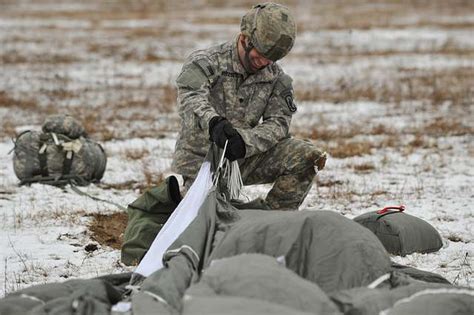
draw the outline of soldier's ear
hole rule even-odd
[[[239,41],[242,43],[248,44],[248,37],[242,33],[240,33]]]

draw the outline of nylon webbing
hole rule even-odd
[[[38,153],[38,157],[40,166],[40,175],[44,177],[48,177],[49,175],[48,169],[47,166],[47,156],[46,152],[47,150],[47,146],[46,142],[40,141],[40,149]]]
[[[71,189],[79,195],[88,197],[92,199],[93,200],[107,203],[115,206],[122,210],[127,211],[127,208],[126,208],[119,204],[112,201],[111,201],[93,196],[81,190],[72,182],[71,183],[70,181]]]

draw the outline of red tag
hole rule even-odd
[[[397,210],[401,212],[403,212],[405,210],[405,206],[403,205],[399,205],[401,206],[388,206],[382,209],[377,211],[376,213],[379,214],[383,214],[387,212],[389,211],[387,210]]]

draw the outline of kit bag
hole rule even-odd
[[[381,210],[365,213],[353,219],[355,221],[372,231],[379,239],[389,253],[402,256],[416,252],[421,253],[437,252],[443,245],[441,237],[435,228],[427,222],[421,219],[403,212],[406,208],[402,206],[396,207],[387,207]]]
[[[42,131],[26,131],[17,136],[15,143],[13,161],[14,172],[20,180],[20,185],[29,184],[37,182],[61,186],[70,183],[78,185],[86,185],[92,182],[97,182],[102,178],[105,171],[107,158],[104,150],[101,145],[88,138],[82,125],[70,116],[58,115],[47,119],[43,125]]]
[[[156,236],[178,205],[181,200],[178,181],[175,176],[169,176],[167,179],[157,186],[152,187],[148,189],[127,207],[128,221],[127,226],[124,233],[121,251],[121,261],[127,265],[137,265],[149,249]]]

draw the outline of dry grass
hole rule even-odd
[[[72,226],[76,226],[81,224],[81,218],[87,215],[86,210],[81,210],[73,211],[70,209],[59,209],[43,211],[33,213],[27,212],[16,212],[14,208],[14,228],[17,229],[23,227],[23,223],[26,222],[34,224],[38,226],[49,226],[51,223],[51,221],[60,221],[65,224]]]
[[[72,63],[80,61],[80,59],[76,57],[69,55],[63,55],[51,53],[52,54],[39,54],[37,55],[29,53],[26,55],[20,52],[16,51],[8,51],[0,54],[0,64],[10,65],[15,64],[52,64],[56,65],[68,63]]]
[[[150,153],[148,149],[144,148],[140,149],[129,149],[125,150],[124,154],[127,159],[130,160],[140,160],[148,156],[149,156]]]
[[[356,123],[349,125],[346,124],[334,127],[333,125],[327,127],[327,122],[320,122],[311,129],[305,128],[304,130],[298,129],[294,130],[294,134],[299,137],[312,139],[317,142],[319,146],[325,147],[332,157],[339,158],[346,158],[356,156],[370,155],[374,153],[374,150],[386,148],[398,148],[402,154],[406,156],[412,153],[418,149],[434,149],[438,148],[438,137],[474,135],[474,127],[469,126],[458,118],[441,116],[433,119],[423,124],[415,124],[399,129],[380,124],[371,125],[369,121],[365,123]]]
[[[37,110],[39,106],[37,101],[36,100],[31,98],[21,99],[14,97],[10,96],[6,91],[0,91],[0,107],[9,108],[18,108],[28,110]]]
[[[472,22],[467,22],[447,23],[433,19],[433,16],[464,16],[469,12],[474,12],[474,6],[471,1],[459,0],[450,2],[415,0],[407,1],[387,0],[374,2],[367,0],[355,0],[351,1],[333,1],[327,2],[321,1],[308,3],[304,2],[308,20],[298,25],[300,31],[307,30],[311,30],[315,31],[323,29],[339,30],[344,29],[367,29],[393,27],[401,28],[408,27],[444,27],[449,28],[456,27],[471,27]],[[415,20],[405,19],[415,12],[419,14],[419,18]],[[298,9],[297,3],[293,3],[293,8]]]
[[[318,187],[330,187],[338,185],[342,185],[346,183],[341,180],[337,180],[327,179],[326,180],[322,179],[319,177],[315,177],[316,182]]]
[[[109,141],[116,138],[116,133],[115,129],[111,126],[107,124],[105,124],[99,120],[100,112],[91,110],[81,110],[80,114],[76,112],[75,116],[83,125],[88,135],[93,137],[96,141]]]
[[[152,172],[149,168],[146,162],[144,162],[142,171],[145,179],[144,181],[136,181],[132,180],[119,183],[101,183],[97,185],[103,189],[128,190],[137,190],[141,193],[148,189],[152,187],[157,186],[165,179],[164,175],[160,173]]]
[[[337,158],[345,158],[357,156],[370,155],[374,146],[371,142],[367,141],[350,141],[342,140],[334,144],[329,146],[328,150],[331,156]]]
[[[414,139],[408,143],[408,147],[414,150],[416,149],[423,148],[421,149],[435,148],[438,146],[436,140],[421,134],[416,134],[418,135],[415,135]]]
[[[165,180],[165,176],[161,173],[157,173],[150,170],[150,168],[147,163],[144,163],[142,172],[143,172],[145,179],[145,187],[148,188],[153,186],[157,186]],[[141,192],[145,190],[141,189]]]
[[[299,101],[326,101],[336,103],[340,103],[358,101],[369,101],[389,103],[399,103],[403,101],[408,101],[419,100],[428,101],[435,106],[449,102],[454,105],[467,106],[472,103],[472,99],[474,99],[474,77],[471,68],[455,68],[457,69],[439,71],[431,70],[431,71],[411,69],[399,69],[400,76],[392,78],[390,82],[382,83],[371,83],[369,79],[365,82],[349,82],[345,79],[341,79],[330,89],[323,89],[318,86],[299,86],[295,87],[295,98]]]
[[[468,126],[464,124],[460,121],[452,118],[439,117],[434,119],[434,121],[428,123],[423,129],[424,134],[436,137],[441,136],[460,136],[470,134],[470,135],[474,134],[474,126]]]
[[[365,162],[367,163],[357,164],[352,166],[352,167],[356,172],[363,173],[369,173],[375,170],[376,168],[374,164],[369,162]]]
[[[5,120],[0,128],[0,134],[2,134],[7,137],[12,138],[13,138],[16,136],[16,132],[14,124],[9,120]]]
[[[161,96],[159,102],[161,111],[165,113],[170,113],[176,111],[177,105],[176,107],[177,97],[177,90],[175,86],[171,84],[169,84],[161,87]]]

